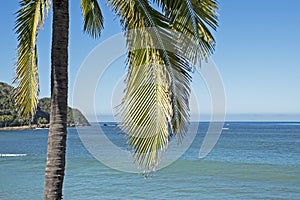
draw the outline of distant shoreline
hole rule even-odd
[[[34,124],[30,126],[27,125],[23,126],[4,127],[0,127],[0,131],[11,131],[26,130],[44,129],[48,129],[49,128],[49,124],[44,125],[42,126],[38,126],[35,124]],[[67,126],[68,128],[71,127],[78,127],[87,126],[85,125],[80,125],[82,124],[76,125],[72,124]]]
[[[1,126],[0,131],[7,131],[22,130],[32,130],[37,128],[36,125],[32,125],[31,127],[29,126],[22,126],[8,127],[2,127]]]

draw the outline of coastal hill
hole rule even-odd
[[[6,83],[0,82],[0,127],[8,127],[23,126],[28,125],[28,121],[21,117],[15,104],[13,96],[13,92],[14,88]],[[39,127],[48,127],[50,120],[50,98],[43,98],[39,100],[36,113],[31,123]],[[68,111],[67,120],[68,126],[88,126],[90,125],[88,121],[82,113],[77,109],[72,108],[68,106]]]

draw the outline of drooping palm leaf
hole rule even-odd
[[[166,92],[167,90],[167,81],[165,73],[165,68],[159,61],[160,59],[153,58],[147,59],[148,56],[153,55],[150,51],[156,51],[152,49],[142,49],[137,56],[146,56],[145,63],[144,65],[136,66],[131,66],[134,68],[131,72],[128,78],[128,86],[126,95],[123,101],[123,127],[128,136],[128,143],[137,159],[139,166],[145,166],[144,170],[149,171],[153,170],[157,167],[160,156],[163,150],[167,146],[169,137],[168,126],[168,118],[170,118],[170,113],[171,109],[168,96]]]
[[[47,0],[21,0],[20,3],[21,9],[16,13],[17,15],[16,24],[15,29],[18,36],[18,48],[16,68],[16,76],[13,82],[17,84],[15,98],[16,96],[16,102],[20,108],[22,114],[27,120],[34,115],[38,100],[39,84],[37,62],[37,58],[36,41],[38,33],[39,28],[43,25],[45,14],[45,9],[48,13],[49,5]]]
[[[167,0],[152,0],[156,3],[161,7],[164,14],[169,20],[170,26],[171,29],[178,32],[183,36],[178,38],[177,42],[181,52],[179,54],[183,56],[190,62],[190,66],[189,70],[194,70],[195,65],[201,62],[201,60],[206,58],[214,51],[215,41],[213,36],[211,33],[210,29],[216,30],[217,26],[217,14],[216,10],[218,9],[217,2],[214,0],[175,0],[171,1]],[[176,128],[176,122],[177,121],[173,120],[173,124]],[[177,93],[180,95],[183,93],[179,92]],[[177,106],[174,103],[173,106]]]
[[[190,100],[190,90],[191,77],[189,73],[190,69],[188,61],[184,58],[182,58],[180,54],[174,54],[168,53],[171,62],[173,73],[173,78],[175,91],[170,91],[172,102],[172,111],[173,111],[170,123],[170,127],[172,128],[172,133],[178,136],[180,143],[188,130],[188,125],[190,118],[189,100]],[[176,117],[175,109],[178,112]],[[173,95],[176,91],[176,96]]]
[[[84,20],[84,31],[90,35],[94,38],[100,37],[101,31],[103,28],[103,17],[99,4],[98,4],[97,0],[82,0],[81,3],[81,9],[83,14]]]
[[[180,41],[183,47],[186,47],[186,54],[194,64],[199,62],[198,58],[206,58],[213,52],[215,44],[214,38],[210,31],[209,27],[216,30],[218,24],[217,21],[217,12],[216,12],[218,8],[217,1],[213,0],[175,0],[171,1],[167,0],[152,0],[157,3],[162,6],[161,7],[166,16],[170,19],[170,24],[172,29],[177,31],[194,40],[196,45],[188,45],[190,44],[183,45],[184,41]]]
[[[148,172],[156,168],[162,152],[167,148],[170,136],[173,134],[184,135],[187,130],[187,126],[189,118],[189,109],[190,77],[188,74],[189,66],[184,57],[182,57],[176,54],[178,48],[176,40],[169,31],[169,23],[166,17],[151,7],[147,0],[135,0],[123,1],[112,0],[108,1],[120,18],[125,30],[129,30],[126,35],[128,48],[129,48],[128,61],[129,66],[127,80],[127,86],[124,98],[122,103],[123,129],[127,132],[129,145],[132,149],[139,166]]]

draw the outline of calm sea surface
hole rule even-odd
[[[68,133],[67,164],[64,188],[64,199],[80,200],[99,199],[290,199],[300,199],[300,123],[274,122],[229,122],[224,124],[229,129],[224,131],[215,147],[205,159],[199,159],[198,155],[201,144],[209,123],[200,123],[196,138],[186,153],[178,160],[171,165],[158,171],[146,179],[142,175],[122,172],[108,168],[93,157],[84,147],[75,128],[69,128]],[[22,199],[43,199],[43,183],[47,143],[47,130],[34,130],[32,131],[22,131],[0,132],[0,199],[9,199],[13,200]],[[103,128],[106,135],[115,143],[125,147],[125,141],[123,136],[119,135],[115,127],[107,126]]]

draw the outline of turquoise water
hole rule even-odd
[[[202,160],[198,158],[200,146],[207,129],[209,123],[201,123],[195,139],[191,147],[181,158],[171,165],[156,172],[146,179],[141,175],[116,171],[107,167],[92,157],[82,144],[75,128],[69,128],[68,133],[67,164],[64,188],[64,199],[173,199],[300,199],[300,123],[256,122],[229,122],[225,124],[230,130],[224,130],[218,143],[210,154]],[[0,199],[43,199],[43,184],[47,138],[47,130],[34,130],[32,131],[22,131],[0,132]],[[118,130],[113,127],[108,126],[103,128],[108,137],[115,143],[121,146],[126,142],[122,136],[117,134]]]

